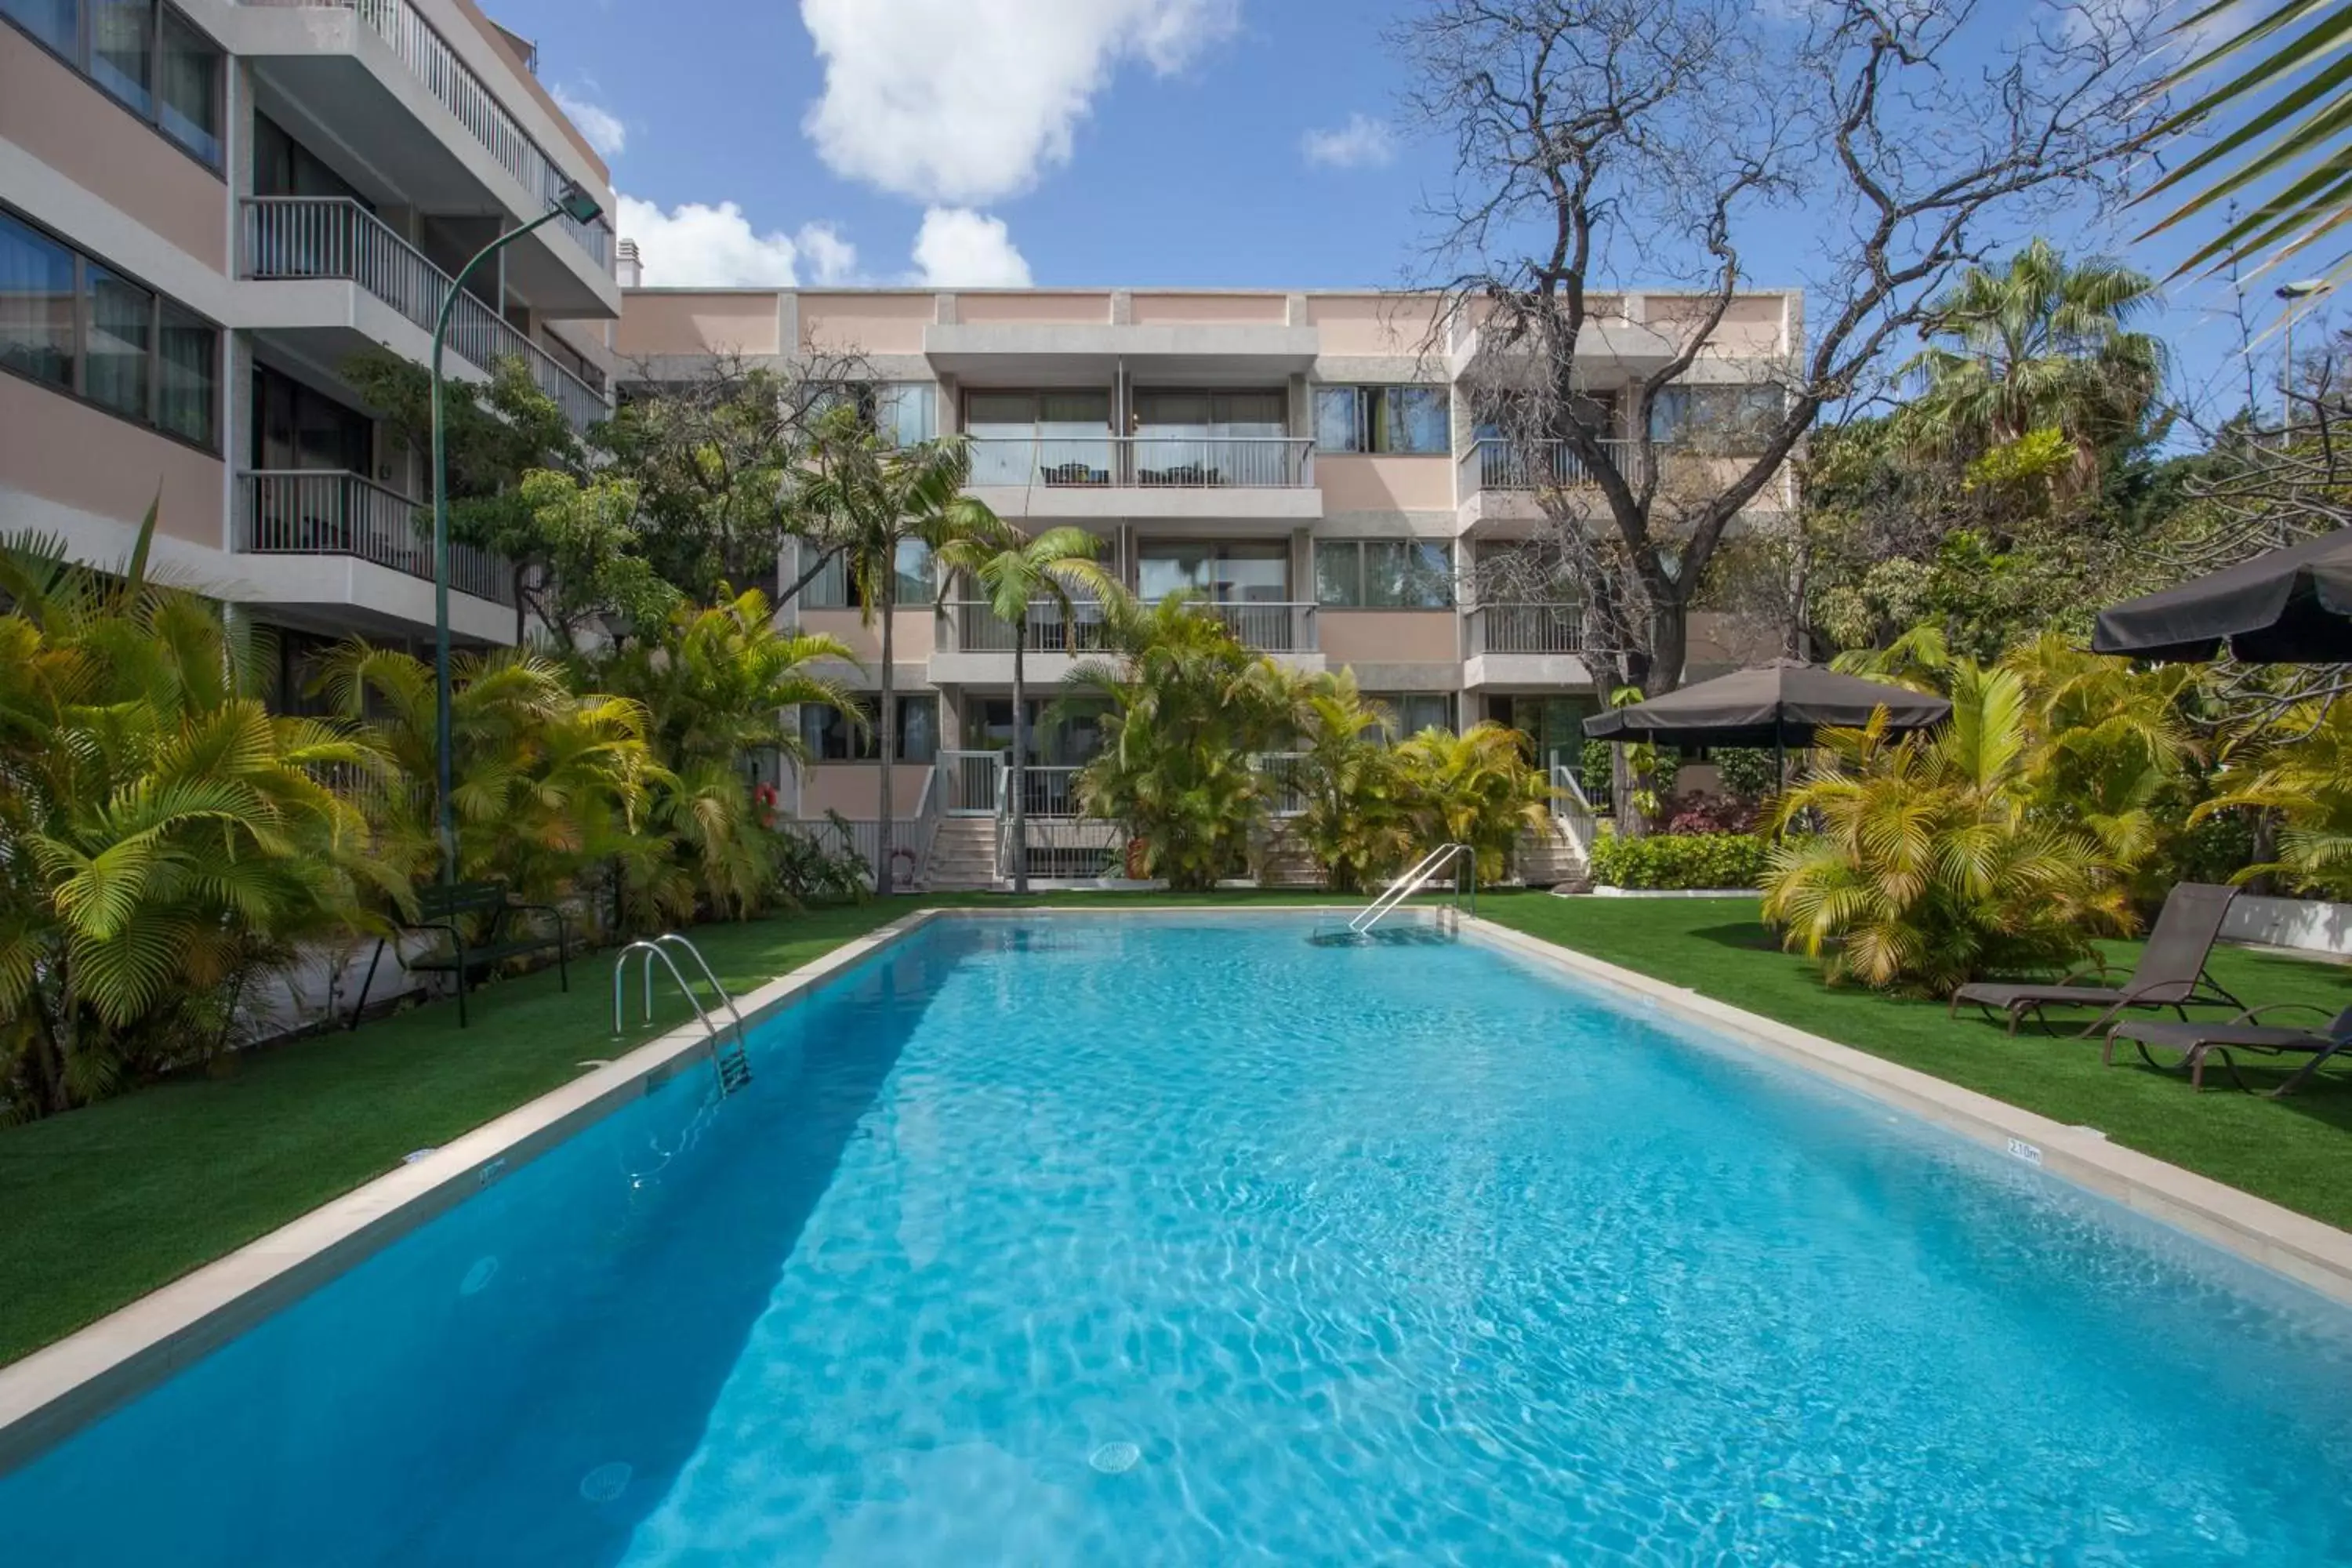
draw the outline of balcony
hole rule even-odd
[[[419,526],[420,503],[349,472],[328,470],[269,470],[240,473],[234,549],[242,555],[351,556],[430,584],[434,578],[431,542]],[[450,548],[450,588],[510,609],[517,602],[512,568],[504,559],[467,545],[453,543]]]
[[[1580,605],[1566,603],[1496,603],[1472,606],[1465,615],[1466,650],[1465,686],[1493,685],[1580,686],[1590,683],[1590,673],[1580,658],[1584,630]]]
[[[1320,493],[1315,489],[1312,440],[1288,437],[979,437],[972,438],[971,487],[1002,512],[1025,517],[1156,518],[1224,518],[1276,521],[1311,520],[1321,515]]]
[[[1530,448],[1505,439],[1483,438],[1475,442],[1458,459],[1460,496],[1492,490],[1517,491],[1574,488],[1596,483],[1591,466],[1565,442],[1538,442]],[[1599,443],[1610,460],[1630,479],[1636,478],[1644,443],[1631,439],[1607,438]]]
[[[270,196],[241,199],[240,275],[256,280],[334,280],[352,283],[430,334],[451,283],[447,276],[358,203],[348,198]],[[488,374],[507,360],[520,361],[538,387],[557,404],[575,430],[583,431],[611,414],[605,398],[473,295],[460,292],[446,342],[460,356]]]
[[[940,647],[956,652],[1011,653],[1018,641],[1024,654],[1087,655],[1103,650],[1103,614],[1100,605],[1082,603],[1073,606],[1076,615],[1066,614],[1059,603],[1040,601],[1031,604],[1025,641],[1019,637],[1020,627],[996,615],[988,602],[953,600],[942,606],[945,618]]]
[[[324,10],[348,12],[384,43],[408,72],[522,188],[532,206],[520,216],[534,216],[553,204],[572,179],[517,121],[437,30],[404,0],[238,0],[239,5],[267,10]],[[604,279],[613,276],[614,237],[609,223],[603,217],[583,225],[565,216],[550,226],[561,229]]]

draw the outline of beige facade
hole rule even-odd
[[[58,535],[85,560],[121,560],[148,505],[160,502],[157,557],[174,575],[291,632],[423,640],[433,631],[432,551],[415,524],[431,493],[425,462],[385,428],[344,373],[350,355],[380,348],[421,363],[449,279],[480,246],[540,216],[568,184],[611,209],[609,172],[531,73],[528,47],[465,0],[108,0],[106,32],[139,27],[144,53],[101,55],[93,36],[98,0],[63,0],[0,16],[0,276],[35,280],[0,342],[0,518]],[[471,279],[455,317],[446,373],[477,382],[514,358],[579,426],[608,412],[620,296],[610,224],[561,219],[514,244]],[[511,566],[462,547],[452,555],[452,633],[466,644],[513,643],[521,631]]]
[[[1507,549],[1542,518],[1521,458],[1478,439],[1462,378],[1478,347],[1476,324],[1444,325],[1430,297],[1391,292],[1160,289],[630,289],[617,336],[625,356],[667,377],[729,356],[793,373],[815,364],[884,386],[921,411],[900,434],[964,434],[973,447],[972,493],[1023,526],[1076,525],[1100,536],[1105,563],[1147,597],[1178,585],[1203,591],[1241,638],[1298,669],[1351,668],[1362,688],[1392,702],[1409,724],[1506,719],[1557,751],[1573,745],[1575,721],[1598,702],[1573,604],[1482,604],[1475,587],[1481,552]],[[1013,633],[950,586],[943,605],[895,612],[895,689],[918,709],[906,740],[942,761],[894,786],[898,815],[921,811],[922,789],[969,795],[1008,740]],[[1686,379],[1695,386],[1752,385],[1799,345],[1802,315],[1793,291],[1741,296]],[[1594,301],[1595,396],[1657,363],[1696,305],[1675,292],[1631,292]],[[799,809],[871,818],[879,795],[870,745],[838,730],[819,735]],[[844,604],[845,585],[821,578],[783,613],[806,629],[840,637],[860,662],[835,671],[855,689],[877,687],[878,634]],[[1024,673],[1040,712],[1085,646],[1083,632],[1047,620],[1031,632]],[[1065,725],[1040,739],[1039,763],[1066,765],[1087,741]],[[1716,639],[1699,637],[1697,658],[1723,656]],[[1777,493],[1748,523],[1768,522]]]

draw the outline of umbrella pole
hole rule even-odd
[[[1780,840],[1783,829],[1780,812],[1778,807],[1778,795],[1786,792],[1786,755],[1785,736],[1776,731],[1776,746],[1775,828],[1773,837],[1776,843]]]

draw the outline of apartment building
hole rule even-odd
[[[790,373],[814,361],[856,363],[877,421],[907,440],[960,432],[972,443],[971,492],[1023,528],[1076,525],[1101,536],[1103,559],[1129,588],[1153,599],[1181,589],[1199,594],[1243,642],[1306,671],[1347,668],[1410,729],[1499,720],[1529,733],[1544,756],[1574,757],[1599,695],[1585,663],[1573,584],[1530,595],[1527,574],[1480,571],[1540,527],[1530,468],[1573,487],[1583,478],[1567,450],[1529,458],[1479,422],[1463,382],[1478,347],[1475,330],[1438,333],[1428,297],[1365,291],[627,289],[615,342],[624,364],[656,381],[688,377],[719,355]],[[932,819],[988,815],[1000,805],[998,771],[1011,743],[1013,628],[951,584],[942,604],[930,562],[912,551],[901,563],[893,628],[900,768],[893,791],[901,844],[930,844]],[[1758,395],[1766,365],[1794,351],[1801,333],[1800,293],[1743,294],[1654,423],[1700,418]],[[1084,714],[1041,723],[1060,679],[1088,648],[1087,611],[1035,616],[1025,651],[1033,742],[1028,807],[1049,824],[1070,814],[1066,780],[1098,738]],[[1591,416],[1632,447],[1623,385],[1673,354],[1687,297],[1633,291],[1596,303]],[[870,822],[879,807],[875,742],[814,711],[803,726],[814,764],[781,785],[797,813]],[[858,690],[877,688],[880,641],[835,569],[819,576],[785,612],[803,627],[840,637],[863,662],[836,672]],[[1694,667],[1733,659],[1698,626]],[[1506,598],[1480,583],[1517,584]]]
[[[463,0],[0,0],[0,526],[59,534],[79,557],[103,565],[122,560],[145,510],[158,504],[157,566],[281,629],[282,681],[291,700],[307,647],[333,635],[424,644],[434,628],[433,563],[416,519],[430,492],[425,454],[404,447],[343,375],[354,353],[377,346],[421,364],[451,275],[487,242],[541,216],[570,186],[611,209],[608,170],[533,76],[533,48]],[[453,315],[444,374],[476,381],[516,359],[582,429],[609,410],[619,298],[610,224],[563,217],[509,246],[469,280]],[[523,634],[509,563],[462,547],[452,559],[451,627],[461,645],[513,644]]]

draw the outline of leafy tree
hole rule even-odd
[[[1413,847],[1410,775],[1403,755],[1390,743],[1397,721],[1386,706],[1363,700],[1351,669],[1315,676],[1300,691],[1295,728],[1303,752],[1295,778],[1301,805],[1293,828],[1335,892],[1359,892],[1404,866]]]
[[[55,1112],[121,1090],[136,1078],[200,1056],[226,1034],[245,976],[292,961],[298,945],[358,920],[360,890],[401,891],[398,870],[370,857],[362,816],[320,779],[326,769],[379,770],[385,761],[368,742],[311,719],[272,716],[261,698],[263,650],[226,623],[218,605],[148,581],[144,560],[156,519],[151,509],[131,561],[119,575],[69,564],[61,542],[19,535],[0,548],[0,1121]]]
[[[2224,814],[2259,812],[2273,814],[2281,824],[2273,855],[2259,858],[2238,874],[2242,880],[2269,872],[2285,877],[2295,886],[2337,900],[2352,896],[2352,702],[2313,700],[2295,704],[2240,742],[2242,752],[2225,776],[2223,791],[2195,808],[2192,820],[2198,826],[2224,821]]]
[[[1012,762],[1010,774],[1014,893],[1028,892],[1025,772],[1028,753],[1025,704],[1025,647],[1035,607],[1052,607],[1065,626],[1076,626],[1076,594],[1100,602],[1118,593],[1117,582],[1096,561],[1102,541],[1077,527],[1055,528],[1028,539],[1005,526],[989,526],[975,518],[975,531],[949,541],[938,553],[943,593],[957,573],[970,576],[993,614],[1013,629]]]
[[[856,715],[850,695],[812,668],[819,659],[850,660],[850,650],[832,637],[780,634],[764,595],[755,590],[708,607],[682,606],[600,665],[599,687],[635,703],[646,714],[646,740],[660,770],[648,775],[645,845],[630,858],[632,890],[666,915],[686,921],[706,913],[740,918],[763,908],[780,891],[780,871],[793,845],[766,820],[745,763],[755,752],[770,752],[795,763],[805,760],[798,728],[784,721],[787,708],[817,703]]]
[[[1105,600],[1105,655],[1080,662],[1066,679],[1066,698],[1097,698],[1104,704],[1102,749],[1075,777],[1076,795],[1085,815],[1122,825],[1142,875],[1165,877],[1177,889],[1204,889],[1242,868],[1265,809],[1263,786],[1251,761],[1286,733],[1294,713],[1294,687],[1273,663],[1244,647],[1223,623],[1181,594],[1146,607],[1122,594]]]
[[[879,728],[880,795],[875,887],[887,896],[895,887],[892,857],[896,720],[893,618],[900,547],[919,542],[936,553],[959,540],[995,537],[1004,527],[986,505],[962,493],[970,470],[970,446],[961,439],[942,439],[898,447],[847,405],[826,411],[814,423],[806,467],[795,476],[789,501],[796,529],[818,549],[841,553],[866,626],[872,626],[880,610]]]
[[[583,872],[631,849],[645,826],[650,791],[663,775],[646,741],[646,713],[628,698],[573,691],[562,664],[536,651],[515,648],[455,656],[452,673],[452,798],[457,824],[458,879],[499,879],[528,900],[550,901],[578,890]],[[396,771],[391,786],[372,802],[377,858],[413,879],[430,877],[438,856],[435,802],[436,691],[431,663],[356,639],[329,652],[313,685],[352,731],[390,758]]]
[[[1528,740],[1517,731],[1487,721],[1457,734],[1439,729],[1428,729],[1401,743],[1397,752],[1407,778],[1407,796],[1419,841],[1430,845],[1457,841],[1473,847],[1481,880],[1497,882],[1506,873],[1514,847],[1522,831],[1549,832],[1550,787],[1531,761]]]

